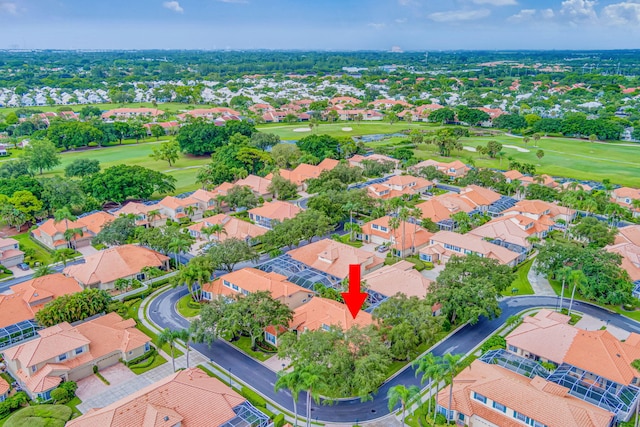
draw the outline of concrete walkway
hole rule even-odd
[[[540,274],[536,274],[535,269],[536,260],[534,260],[527,277],[534,291],[534,294],[538,296],[557,296],[550,284],[548,280],[544,275]]]

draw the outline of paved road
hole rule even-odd
[[[276,374],[258,362],[239,351],[229,344],[219,340],[210,347],[196,344],[194,348],[223,367],[231,370],[231,374],[243,381],[289,410],[294,410],[290,393],[283,391],[276,394],[273,390]],[[558,297],[538,296],[522,296],[503,299],[500,303],[502,314],[499,318],[491,320],[482,318],[476,325],[466,325],[433,349],[434,355],[442,355],[446,353],[466,354],[502,325],[508,317],[528,309],[538,307],[557,307]],[[415,375],[413,368],[408,367],[391,380],[383,385],[371,401],[361,402],[357,399],[337,402],[330,406],[312,404],[312,418],[327,422],[350,422],[372,420],[383,416],[389,413],[386,396],[389,388],[397,384],[421,386]],[[161,328],[169,327],[175,329],[188,327],[188,322],[176,313],[175,304],[179,298],[188,292],[185,287],[168,290],[150,303],[149,318]],[[640,333],[640,323],[598,307],[580,302],[574,302],[574,309],[603,320],[609,321],[611,325],[630,331]],[[305,414],[305,399],[301,396],[298,405],[298,413]]]
[[[12,286],[33,279],[33,274],[29,274],[24,276],[11,279],[0,282],[0,292],[4,292]],[[59,265],[51,267],[54,272],[60,272],[66,267],[61,264]],[[67,266],[72,265],[83,263],[85,262],[84,259],[80,259],[72,261],[67,263]]]

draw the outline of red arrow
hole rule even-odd
[[[355,319],[366,299],[368,294],[360,291],[361,283],[361,266],[357,264],[349,264],[349,291],[341,293],[341,294],[353,317]]]

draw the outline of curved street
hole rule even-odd
[[[277,374],[224,341],[216,340],[211,347],[204,344],[191,345],[194,349],[230,372],[230,374],[247,384],[293,413],[292,395],[287,391],[274,392],[274,384],[277,378]],[[491,320],[483,318],[475,325],[465,325],[433,348],[432,352],[439,356],[447,353],[466,354],[496,330],[511,316],[532,308],[543,307],[556,308],[559,298],[550,296],[522,296],[505,298],[500,303],[502,311],[501,317]],[[379,391],[371,400],[362,402],[358,399],[354,399],[319,405],[312,403],[312,419],[325,422],[352,422],[377,419],[389,413],[386,396],[389,388],[399,384],[422,386],[413,369],[410,365],[380,387]],[[163,292],[148,305],[149,319],[160,328],[182,329],[189,327],[189,322],[176,312],[175,305],[179,298],[187,294],[187,289],[183,286]],[[575,310],[602,320],[630,332],[640,333],[640,323],[596,306],[576,301],[573,306]],[[306,409],[304,397],[300,396],[298,403],[298,414],[304,414]]]

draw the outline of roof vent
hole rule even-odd
[[[616,354],[616,356],[620,358],[622,356],[620,354]]]
[[[169,418],[166,414],[163,419],[165,421],[169,421]]]

